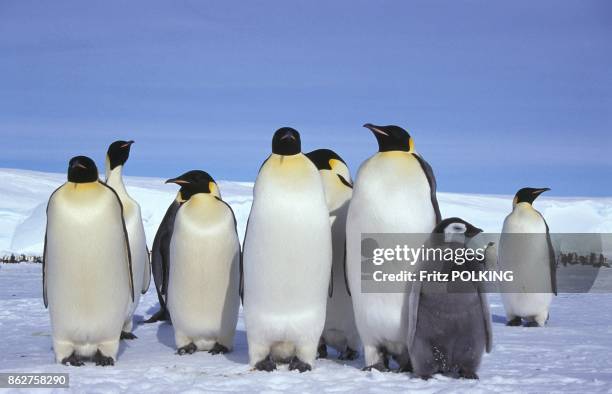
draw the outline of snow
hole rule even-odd
[[[562,294],[554,299],[549,325],[545,328],[506,327],[500,299],[496,294],[490,296],[494,335],[494,351],[483,358],[479,381],[455,380],[438,376],[426,382],[406,374],[371,372],[362,372],[363,358],[348,363],[338,361],[331,350],[329,359],[316,361],[313,371],[302,374],[288,371],[286,365],[271,373],[252,371],[248,365],[247,346],[242,313],[239,320],[234,352],[214,357],[204,352],[181,357],[175,354],[172,326],[165,323],[137,324],[134,333],[140,338],[122,343],[116,367],[102,368],[89,365],[79,368],[54,364],[48,313],[44,308],[41,295],[41,264],[0,264],[0,372],[68,372],[72,391],[79,392],[117,392],[129,390],[153,392],[205,391],[255,391],[352,392],[356,391],[483,392],[608,392],[612,391],[612,330],[608,294]],[[64,181],[65,175],[0,168],[0,251],[41,254],[43,245],[46,202],[50,193]],[[612,198],[542,198],[536,204],[554,232],[595,232],[612,230]],[[498,231],[511,206],[511,196],[477,195],[438,193],[443,216],[460,216],[490,232]],[[176,193],[176,186],[163,184],[163,179],[127,177],[128,192],[141,204],[147,239],[151,242],[159,222]],[[252,184],[220,181],[220,188],[224,198],[234,209],[242,238],[250,208]],[[156,310],[157,299],[153,286],[139,304],[135,318],[139,322]]]

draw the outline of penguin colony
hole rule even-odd
[[[442,233],[445,247],[462,247],[482,230],[460,218],[442,219],[436,195],[436,181],[431,166],[416,152],[413,138],[402,127],[366,125],[378,142],[378,151],[361,165],[354,182],[342,157],[327,148],[302,154],[300,133],[287,126],[276,131],[272,140],[272,151],[259,170],[253,192],[253,202],[241,251],[233,209],[223,200],[217,182],[205,171],[193,170],[166,181],[180,186],[158,229],[149,259],[139,205],[125,189],[122,175],[134,141],[116,141],[109,146],[105,163],[106,181],[100,181],[96,165],[89,157],[77,156],[69,161],[67,181],[49,197],[43,261],[43,298],[51,319],[54,354],[58,363],[81,367],[86,360],[102,366],[115,364],[120,340],[133,340],[133,313],[153,278],[161,309],[144,322],[169,321],[173,324],[177,354],[184,355],[200,351],[218,354],[232,351],[240,303],[244,309],[250,364],[255,370],[273,371],[279,363],[287,363],[289,370],[311,371],[316,358],[325,358],[333,347],[341,360],[353,360],[363,350],[366,370],[390,371],[392,359],[399,370],[426,379],[437,373],[458,378],[475,379],[482,355],[493,347],[487,297],[478,287],[459,294],[432,289],[430,282],[418,283],[405,293],[361,293],[361,233],[409,233],[432,234],[429,245]],[[546,188],[523,188],[516,193],[512,211],[504,221],[497,257],[499,266],[523,274],[525,282],[535,277],[550,279],[538,287],[542,293],[501,293],[509,326],[545,326],[556,287],[554,253],[545,219],[531,204]],[[523,246],[512,234],[539,234]]]

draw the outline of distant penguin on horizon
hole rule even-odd
[[[500,283],[501,296],[506,314],[508,326],[521,326],[524,318],[526,327],[544,327],[549,317],[549,311],[553,296],[557,294],[556,271],[556,258],[550,235],[549,228],[542,214],[533,207],[533,203],[538,196],[551,189],[547,188],[526,188],[519,189],[514,198],[512,212],[505,218],[499,243],[497,263],[500,270],[513,270],[514,280],[510,283],[504,282]]]
[[[107,150],[106,161],[106,184],[115,190],[121,201],[129,240],[132,263],[132,274],[136,291],[134,301],[126,318],[121,334],[121,339],[133,339],[138,338],[132,333],[133,327],[133,315],[139,303],[141,294],[145,294],[150,285],[151,273],[150,259],[145,235],[140,206],[128,193],[123,182],[123,168],[129,157],[131,147],[134,141],[125,141],[119,140],[112,143]]]
[[[235,216],[230,206],[222,200],[217,183],[209,174],[203,171],[191,171],[178,177],[167,180],[166,183],[174,183],[181,186],[184,200],[177,211],[170,242],[169,267],[167,290],[167,304],[174,330],[178,355],[191,354],[198,350],[203,350],[215,355],[232,351],[240,303],[239,291],[240,283],[240,245],[237,232]]]
[[[312,369],[317,353],[318,346],[324,326],[332,260],[332,241],[329,214],[322,181],[316,166],[301,152],[300,134],[294,129],[285,127],[276,131],[272,140],[272,153],[262,165],[256,179],[253,191],[253,200],[244,241],[243,264],[243,303],[250,364],[257,370],[273,371],[277,362],[289,362],[289,370],[307,371]]]
[[[354,184],[352,198],[349,206],[347,220],[347,274],[355,315],[355,320],[364,349],[365,369],[389,370],[389,355],[395,359],[401,371],[411,371],[410,359],[406,345],[407,322],[405,293],[365,293],[361,291],[362,270],[361,241],[362,233],[419,233],[426,237],[441,220],[436,194],[436,181],[430,165],[415,151],[413,139],[407,131],[396,125],[380,126],[365,124],[365,128],[372,132],[378,143],[378,152],[364,162],[359,169]]]
[[[52,329],[53,347],[57,363],[81,367],[87,359],[100,366],[115,365],[122,327],[134,301],[134,294],[129,243],[120,199],[112,188],[99,181],[97,168],[93,160],[84,156],[72,157],[69,163],[67,181],[51,194],[47,208],[47,220],[43,258],[43,296],[45,307],[49,308]]]
[[[332,230],[333,255],[332,264],[332,280],[328,298],[325,325],[318,351],[319,358],[327,358],[327,345],[332,347],[339,353],[338,358],[344,360],[351,360],[356,359],[361,346],[355,322],[353,308],[346,280],[345,264],[346,254],[346,220],[348,207],[352,193],[352,184],[349,168],[341,157],[335,152],[329,149],[317,149],[305,155],[317,166],[323,182]]]
[[[489,306],[484,287],[479,282],[457,281],[446,282],[430,281],[419,281],[414,284],[408,297],[409,302],[407,343],[414,374],[423,379],[428,379],[438,373],[455,378],[478,379],[477,373],[484,351],[490,352],[492,347],[492,332]],[[461,257],[469,246],[471,239],[483,231],[464,220],[456,217],[443,220],[434,229],[424,247],[445,251],[452,250],[462,251]],[[444,259],[422,260],[418,261],[418,270],[422,272],[446,274],[450,279],[454,271],[465,272],[477,272],[485,270],[485,262],[474,259],[467,261],[463,258],[448,261]]]

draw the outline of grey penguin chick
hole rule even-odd
[[[492,334],[487,296],[476,282],[451,282],[449,274],[449,282],[421,281],[415,283],[409,296],[409,324],[407,342],[414,374],[426,380],[438,372],[456,378],[478,379],[477,371],[484,351],[491,352]],[[467,243],[482,230],[459,218],[449,218],[440,222],[434,229],[425,247],[444,250],[465,248]],[[481,263],[477,261],[465,262],[458,261],[458,253],[454,253],[454,261],[443,261],[439,259],[432,261],[422,261],[419,269],[431,273],[451,274],[453,270],[479,270]]]

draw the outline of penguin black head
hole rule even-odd
[[[88,157],[84,156],[77,156],[72,158],[69,162],[68,170],[68,174],[67,178],[69,182],[78,183],[86,183],[98,181],[98,170],[96,165],[94,161]]]
[[[513,205],[524,202],[532,204],[535,199],[542,193],[550,190],[550,188],[521,188],[516,194],[513,201]]]
[[[453,217],[442,220],[434,229],[432,233],[443,234],[460,234],[464,235],[468,238],[471,238],[482,232],[483,230],[458,217]]]
[[[414,150],[414,143],[409,133],[400,127],[394,125],[382,126],[378,126],[368,123],[362,126],[372,131],[377,140],[379,147],[379,152],[400,151],[408,152]]]
[[[329,149],[318,149],[305,154],[313,162],[318,170],[332,170],[332,160],[336,160],[346,165],[344,161],[338,154],[333,151]]]
[[[213,194],[217,195],[218,193],[216,182],[214,180],[207,172],[199,170],[191,170],[175,178],[168,179],[165,183],[173,183],[177,184],[181,187],[180,191],[182,199],[185,201],[189,200],[194,195],[200,193]]]
[[[133,140],[127,141],[119,140],[112,143],[109,147],[107,151],[107,155],[109,162],[111,170],[118,166],[123,165],[128,160],[131,146],[134,142]]]
[[[272,153],[285,156],[295,155],[301,153],[301,143],[300,136],[298,131],[292,128],[288,127],[284,127],[277,130],[273,136],[272,145]]]

